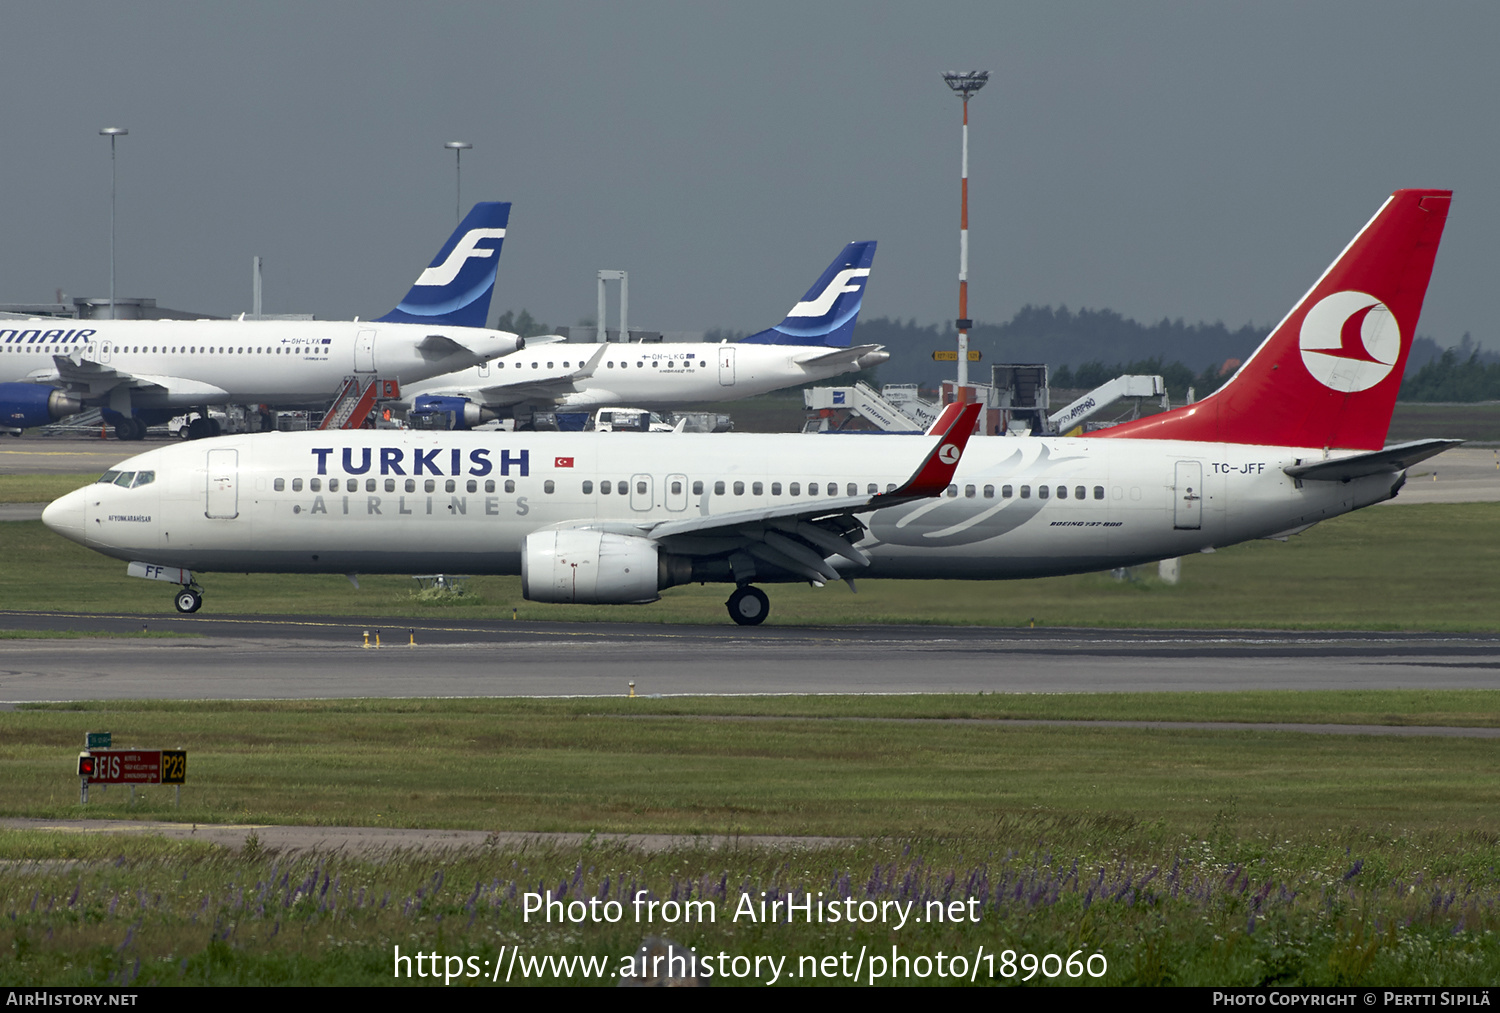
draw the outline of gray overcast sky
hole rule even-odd
[[[453,226],[454,162],[443,141],[465,139],[464,199],[515,202],[494,303],[564,325],[593,314],[597,268],[629,270],[635,327],[756,329],[775,323],[847,240],[880,240],[864,312],[933,322],[956,315],[960,104],[938,77],[944,69],[990,69],[992,83],[971,102],[971,316],[999,322],[1025,303],[1112,308],[1135,318],[1274,323],[1395,187],[1452,187],[1457,193],[1420,330],[1450,345],[1465,332],[1499,345],[1488,311],[1500,218],[1494,101],[1500,93],[1500,6],[1492,3],[816,3],[368,3],[5,3],[0,8],[7,46],[0,70],[5,146],[0,162],[0,302],[108,293],[109,160],[103,125],[129,128],[119,147],[119,292],[221,315],[249,308],[251,255],[266,258],[266,311],[376,317],[396,302]]]

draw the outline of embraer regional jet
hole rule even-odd
[[[890,358],[880,346],[850,344],[877,245],[875,241],[849,243],[780,324],[735,342],[642,344],[637,343],[537,345],[527,352],[412,386],[405,392],[416,415],[449,411],[460,430],[509,415],[523,426],[537,409],[585,409],[621,403],[651,409],[742,398],[872,367]]]
[[[1203,551],[1254,538],[1282,536],[1397,495],[1409,466],[1461,441],[1431,440],[1382,447],[1450,203],[1450,191],[1404,190],[1395,192],[1223,389],[1198,403],[1082,438],[973,438],[975,407],[950,406],[926,436],[828,435],[361,432],[266,434],[156,450],[123,461],[99,480],[50,504],[42,518],[53,531],[128,563],[130,574],[178,583],[177,608],[193,612],[203,600],[193,571],[520,573],[526,598],[545,602],[640,603],[677,584],[708,580],[736,585],[726,605],[736,622],[756,625],[768,614],[768,598],[755,584],[885,577],[1001,579],[1095,571]]]
[[[218,435],[207,404],[267,404],[284,408],[325,408],[350,374],[409,383],[494,359],[525,346],[516,334],[484,329],[511,204],[481,202],[470,212],[396,309],[375,321],[107,320],[69,321],[46,319],[0,322],[0,429],[13,432],[49,423],[88,407],[101,407],[120,440],[141,439],[147,428],[195,406],[201,411],[193,436]]]

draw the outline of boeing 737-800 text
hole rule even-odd
[[[146,429],[190,408],[218,404],[265,404],[285,408],[326,408],[348,375],[414,382],[493,359],[525,346],[514,333],[483,330],[511,204],[482,202],[470,212],[396,309],[376,320],[354,322],[209,320],[34,320],[0,321],[0,427],[13,432],[48,423],[90,407],[102,407],[120,439],[141,439]]]
[[[181,584],[177,607],[190,612],[202,601],[193,571],[519,573],[528,599],[552,602],[627,603],[654,601],[662,589],[694,580],[733,583],[729,612],[742,625],[764,620],[769,602],[755,584],[882,577],[1000,579],[1104,570],[1287,533],[1395,496],[1409,466],[1459,441],[1429,440],[1382,447],[1450,202],[1449,191],[1403,189],[1391,197],[1225,387],[1200,403],[1081,439],[968,437],[976,408],[949,406],[928,436],[828,435],[363,432],[259,435],[156,450],[125,461],[91,485],[51,503],[43,519],[55,532],[130,563],[129,572]]]

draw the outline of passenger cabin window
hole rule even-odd
[[[694,480],[692,487],[692,491],[693,495],[702,496],[704,489],[704,483],[700,480]]]
[[[291,486],[293,492],[301,492],[303,488],[303,480],[300,478],[293,478]]]
[[[683,482],[679,479],[674,479],[670,484],[670,491],[672,495],[682,495],[684,487]]]
[[[373,478],[370,478],[366,480],[365,488],[366,492],[375,492],[377,489],[377,480]]]
[[[745,485],[743,481],[737,481],[733,483],[733,491],[735,496],[742,496],[745,491]]]
[[[593,492],[593,482],[589,480],[585,480],[582,484],[582,491],[584,495],[591,495]]]
[[[322,487],[322,481],[318,478],[313,478],[309,480],[309,487],[310,491],[316,493],[321,491]]]
[[[976,495],[976,487],[971,484],[965,486],[964,493],[965,498],[974,498]]]
[[[725,485],[724,481],[720,480],[715,482],[714,487],[714,495],[725,495]]]
[[[1031,487],[1028,485],[1022,485],[1020,488],[1020,499],[1029,499],[1031,496]]]
[[[283,492],[285,489],[285,480],[282,478],[275,478],[273,482],[273,491],[278,492]]]
[[[416,483],[415,479],[410,479],[410,478],[405,481],[404,486],[405,492],[410,493],[414,493],[416,490]]]
[[[550,479],[544,482],[544,493],[549,494],[553,494],[555,490],[555,482]]]
[[[328,488],[329,492],[335,492],[339,491],[340,484],[338,478],[330,478],[328,482]]]
[[[1105,487],[1101,486],[1094,486],[1094,500],[1101,500],[1105,499]]]
[[[995,487],[992,485],[985,485],[983,488],[983,497],[987,499],[994,498],[995,492]]]
[[[1074,498],[1080,500],[1086,499],[1087,495],[1087,489],[1083,486],[1077,486],[1074,491]]]
[[[819,487],[818,483],[814,482],[808,484],[808,496],[815,496],[819,494]]]
[[[779,482],[773,482],[771,485],[771,496],[782,496],[782,484]]]
[[[956,485],[949,484],[945,491],[945,495],[950,498],[956,498],[958,494],[958,489]]]
[[[752,495],[759,496],[763,495],[764,486],[762,482],[755,482],[752,486]]]
[[[800,483],[793,482],[789,484],[789,495],[795,497],[800,495]]]
[[[1049,498],[1049,487],[1045,486],[1038,486],[1038,498],[1043,499]]]
[[[450,478],[445,481],[445,492],[452,493],[456,491],[456,481]]]
[[[612,488],[612,483],[607,480],[600,482],[600,494],[607,495],[611,494]]]
[[[1057,489],[1057,499],[1066,499],[1068,495],[1068,490],[1066,486],[1059,486]]]
[[[394,478],[387,477],[384,481],[385,492],[390,493],[395,492],[396,486],[396,482]]]
[[[424,485],[424,491],[428,493],[434,492],[436,487],[434,479],[426,479]]]
[[[507,493],[515,493],[516,484],[514,480],[508,480],[505,481],[504,490]]]
[[[496,485],[494,479],[485,480],[484,487],[486,493],[494,493],[496,489]]]
[[[478,482],[474,479],[467,480],[466,488],[469,493],[476,493],[478,490]]]

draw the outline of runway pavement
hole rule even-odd
[[[373,697],[626,695],[634,681],[636,694],[1084,692],[1285,689],[1500,688],[1500,635],[1305,633],[903,627],[761,628],[506,622],[368,624],[346,618],[186,617],[0,612],[0,628],[192,633],[183,639],[0,640],[0,703],[84,699],[271,699]],[[365,648],[364,631],[380,629],[381,649]]]

